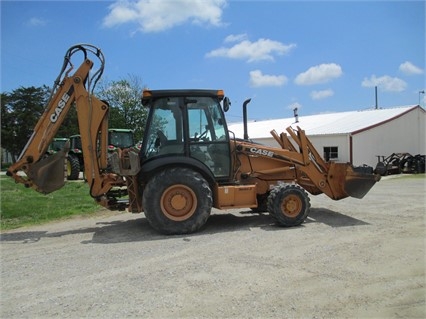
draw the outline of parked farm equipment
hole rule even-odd
[[[420,154],[413,156],[409,153],[394,153],[389,156],[378,156],[378,162],[374,171],[374,173],[379,174],[382,176],[395,174],[406,173],[410,174],[425,173],[425,155],[420,155]]]

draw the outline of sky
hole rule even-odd
[[[52,85],[62,66],[64,55],[70,46],[81,43],[90,43],[101,49],[106,61],[104,80],[115,81],[136,77],[149,89],[223,89],[232,102],[227,118],[229,122],[242,121],[242,103],[249,98],[248,115],[250,121],[292,117],[297,106],[299,116],[374,108],[376,102],[375,89],[376,85],[378,106],[384,108],[419,104],[425,107],[425,57],[425,1],[292,1],[183,0],[59,1],[5,1],[1,0],[1,93],[10,92],[21,87]]]

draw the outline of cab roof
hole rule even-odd
[[[192,96],[196,97],[197,96],[209,96],[219,98],[219,100],[222,100],[224,96],[223,90],[205,89],[168,89],[166,90],[144,90],[142,96],[142,104],[147,105],[151,99],[155,98],[166,97],[175,97]]]

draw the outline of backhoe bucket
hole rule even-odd
[[[380,175],[374,174],[371,167],[354,167],[350,164],[336,163],[331,163],[327,179],[333,192],[333,199],[342,199],[348,197],[352,197],[360,199],[366,195],[374,185],[374,184],[380,180]]]
[[[38,162],[30,166],[27,174],[29,179],[31,180],[34,186],[33,187],[39,192],[46,194],[53,192],[59,189],[64,186],[66,177],[65,162],[69,148],[69,142],[67,142],[64,148],[53,155],[44,158]]]

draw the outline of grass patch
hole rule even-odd
[[[418,174],[401,174],[395,175],[399,178],[404,179],[424,179],[426,178],[426,174],[424,173],[420,173]],[[394,176],[392,175],[387,175],[390,176]]]
[[[102,208],[89,196],[89,186],[85,183],[81,181],[67,182],[64,187],[57,191],[47,195],[41,194],[32,189],[29,189],[20,184],[16,184],[12,178],[5,176],[0,176],[1,202],[1,218],[0,229],[3,230],[17,228],[26,225],[30,225],[46,223],[51,221],[69,217],[75,215],[86,215],[100,210]]]

